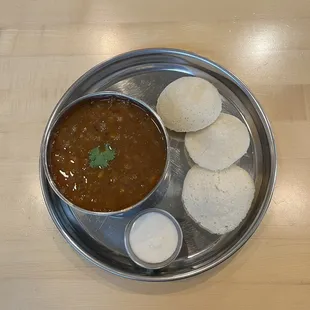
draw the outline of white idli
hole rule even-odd
[[[254,183],[250,175],[243,169],[235,165],[225,170],[213,172],[196,165],[189,170],[184,181],[182,194],[182,198],[185,209],[191,218],[199,224],[200,226],[214,234],[223,234],[233,230],[238,226],[245,217],[250,207],[254,197],[255,188]]]
[[[200,130],[213,123],[218,117],[222,108],[222,102],[218,90],[209,82],[201,78],[195,77],[182,77],[172,82],[163,90],[158,99],[157,104],[157,111],[166,127],[177,132],[188,132]]]
[[[187,133],[185,137],[185,145],[188,152],[193,161],[203,168],[209,169],[214,171],[224,169],[230,166],[239,159],[246,153],[250,143],[250,137],[246,126],[237,118],[228,114],[221,113],[218,119],[210,126],[199,131],[191,133]]]

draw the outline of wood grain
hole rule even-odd
[[[308,137],[310,130],[310,2],[306,0],[249,0],[190,1],[96,0],[0,0],[0,192],[2,213],[0,220],[0,308],[5,310],[66,309],[193,309],[257,309],[308,310],[310,306],[310,143]],[[279,171],[277,184],[272,203],[261,226],[244,248],[228,262],[209,272],[195,278],[173,283],[150,284],[134,282],[117,278],[102,271],[85,261],[73,251],[56,230],[43,203],[38,178],[38,159],[41,136],[48,117],[60,97],[75,79],[94,65],[122,52],[144,47],[169,47],[187,49],[215,60],[235,73],[249,86],[260,101],[271,121],[275,134],[279,156]]]

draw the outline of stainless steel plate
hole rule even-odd
[[[240,118],[248,127],[251,137],[251,143],[247,154],[237,163],[251,174],[255,181],[256,191],[255,199],[246,218],[234,231],[221,236],[209,233],[198,226],[186,215],[181,202],[181,191],[184,178],[192,163],[184,148],[184,135],[170,131],[171,179],[165,197],[156,207],[166,210],[176,217],[183,230],[184,238],[183,247],[176,261],[162,270],[152,271],[144,269],[134,264],[126,254],[123,238],[124,230],[132,215],[125,217],[109,217],[89,215],[73,209],[61,201],[49,187],[40,162],[40,175],[42,190],[47,207],[54,222],[64,237],[79,253],[98,266],[117,275],[137,280],[152,281],[164,281],[175,280],[192,276],[207,270],[221,263],[237,251],[249,238],[254,232],[261,221],[269,205],[274,186],[276,173],[276,156],[274,140],[269,123],[258,103],[243,83],[226,70],[207,59],[184,51],[165,49],[148,49],[130,52],[114,58],[91,69],[72,85],[57,105],[50,118],[48,126],[58,112],[72,101],[85,94],[106,90],[117,91],[142,100],[154,108],[159,94],[168,83],[184,75],[198,76],[208,80],[216,86],[222,96],[224,111]]]

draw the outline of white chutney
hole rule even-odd
[[[129,240],[130,246],[134,254],[142,261],[153,264],[164,262],[174,254],[178,245],[178,231],[173,221],[168,217],[161,213],[155,212],[149,212],[140,216],[133,224],[129,234]]]

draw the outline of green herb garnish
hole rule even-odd
[[[105,151],[101,151],[99,146],[93,149],[89,152],[90,167],[93,168],[101,168],[99,169],[105,168],[109,166],[109,162],[115,159],[115,155],[116,153],[109,144],[105,144]]]

